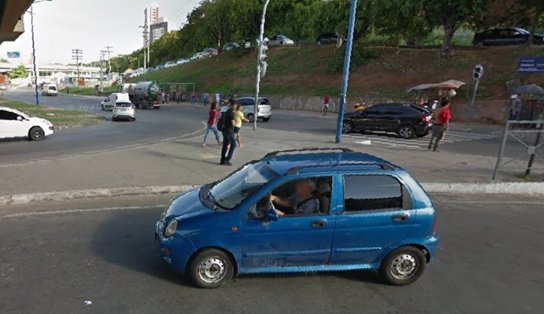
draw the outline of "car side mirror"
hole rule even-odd
[[[278,215],[276,211],[273,207],[269,207],[266,212],[264,217],[263,218],[264,222],[268,222],[277,221],[278,219]]]

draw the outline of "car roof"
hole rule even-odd
[[[391,170],[400,169],[399,167],[385,160],[370,154],[362,153],[340,148],[311,148],[309,149],[281,151],[267,154],[262,161],[267,163],[272,170],[282,175],[300,173],[306,173],[328,171],[344,169],[357,170]]]

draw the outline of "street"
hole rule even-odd
[[[414,284],[406,287],[385,286],[373,272],[347,272],[241,276],[220,289],[210,290],[195,289],[182,275],[173,272],[162,261],[153,238],[153,225],[170,196],[145,197],[137,197],[27,206],[0,210],[0,237],[4,240],[0,250],[0,307],[3,313],[138,313],[180,312],[201,313],[227,312],[248,313],[352,313],[356,310],[366,313],[540,313],[544,304],[540,292],[544,290],[544,276],[540,269],[544,259],[542,242],[543,224],[541,199],[502,196],[491,199],[463,196],[433,196],[438,209],[438,228],[441,240],[435,259],[430,263],[423,278]]]

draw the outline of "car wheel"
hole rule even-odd
[[[33,141],[38,141],[43,140],[45,135],[43,129],[40,127],[34,127],[30,129],[29,134],[29,139]]]
[[[345,121],[344,120],[342,129],[343,133],[351,133],[353,130],[353,123],[350,121]]]
[[[321,45],[322,43],[319,39],[317,42],[317,45]]]
[[[130,119],[132,122],[136,121],[136,119],[137,118],[133,117]]]
[[[424,253],[419,248],[408,246],[406,247],[402,247],[390,253],[382,263],[380,269],[380,273],[388,284],[400,286],[409,284],[414,282],[423,274],[426,264],[426,259]]]
[[[268,117],[266,118],[262,118],[263,121],[266,122],[270,120],[271,118],[272,117]]]
[[[399,128],[397,132],[398,136],[404,139],[409,139],[414,137],[415,136],[415,132],[414,128],[408,125],[404,125]]]
[[[188,273],[195,285],[202,288],[216,288],[225,284],[229,280],[231,279],[234,273],[234,267],[233,262],[229,256],[223,251],[216,249],[208,249],[199,253],[191,259],[188,269]]]
[[[118,118],[112,117],[112,121],[116,121],[117,119]]]
[[[484,47],[485,45],[485,43],[481,41],[479,41],[474,45],[477,47]]]
[[[253,114],[249,114],[248,113],[247,118],[249,121],[250,122],[254,122],[254,115]]]

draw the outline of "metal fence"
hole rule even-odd
[[[533,167],[536,158],[544,162],[544,159],[541,153],[541,149],[544,145],[541,141],[542,133],[544,133],[544,118],[541,114],[539,120],[525,120],[521,121],[509,120],[506,123],[499,153],[495,167],[492,174],[492,180],[495,180],[500,169],[515,160],[515,158],[506,159],[505,153],[508,143],[508,139],[513,139],[525,148],[525,158],[527,158],[527,166],[524,175],[529,176]]]

